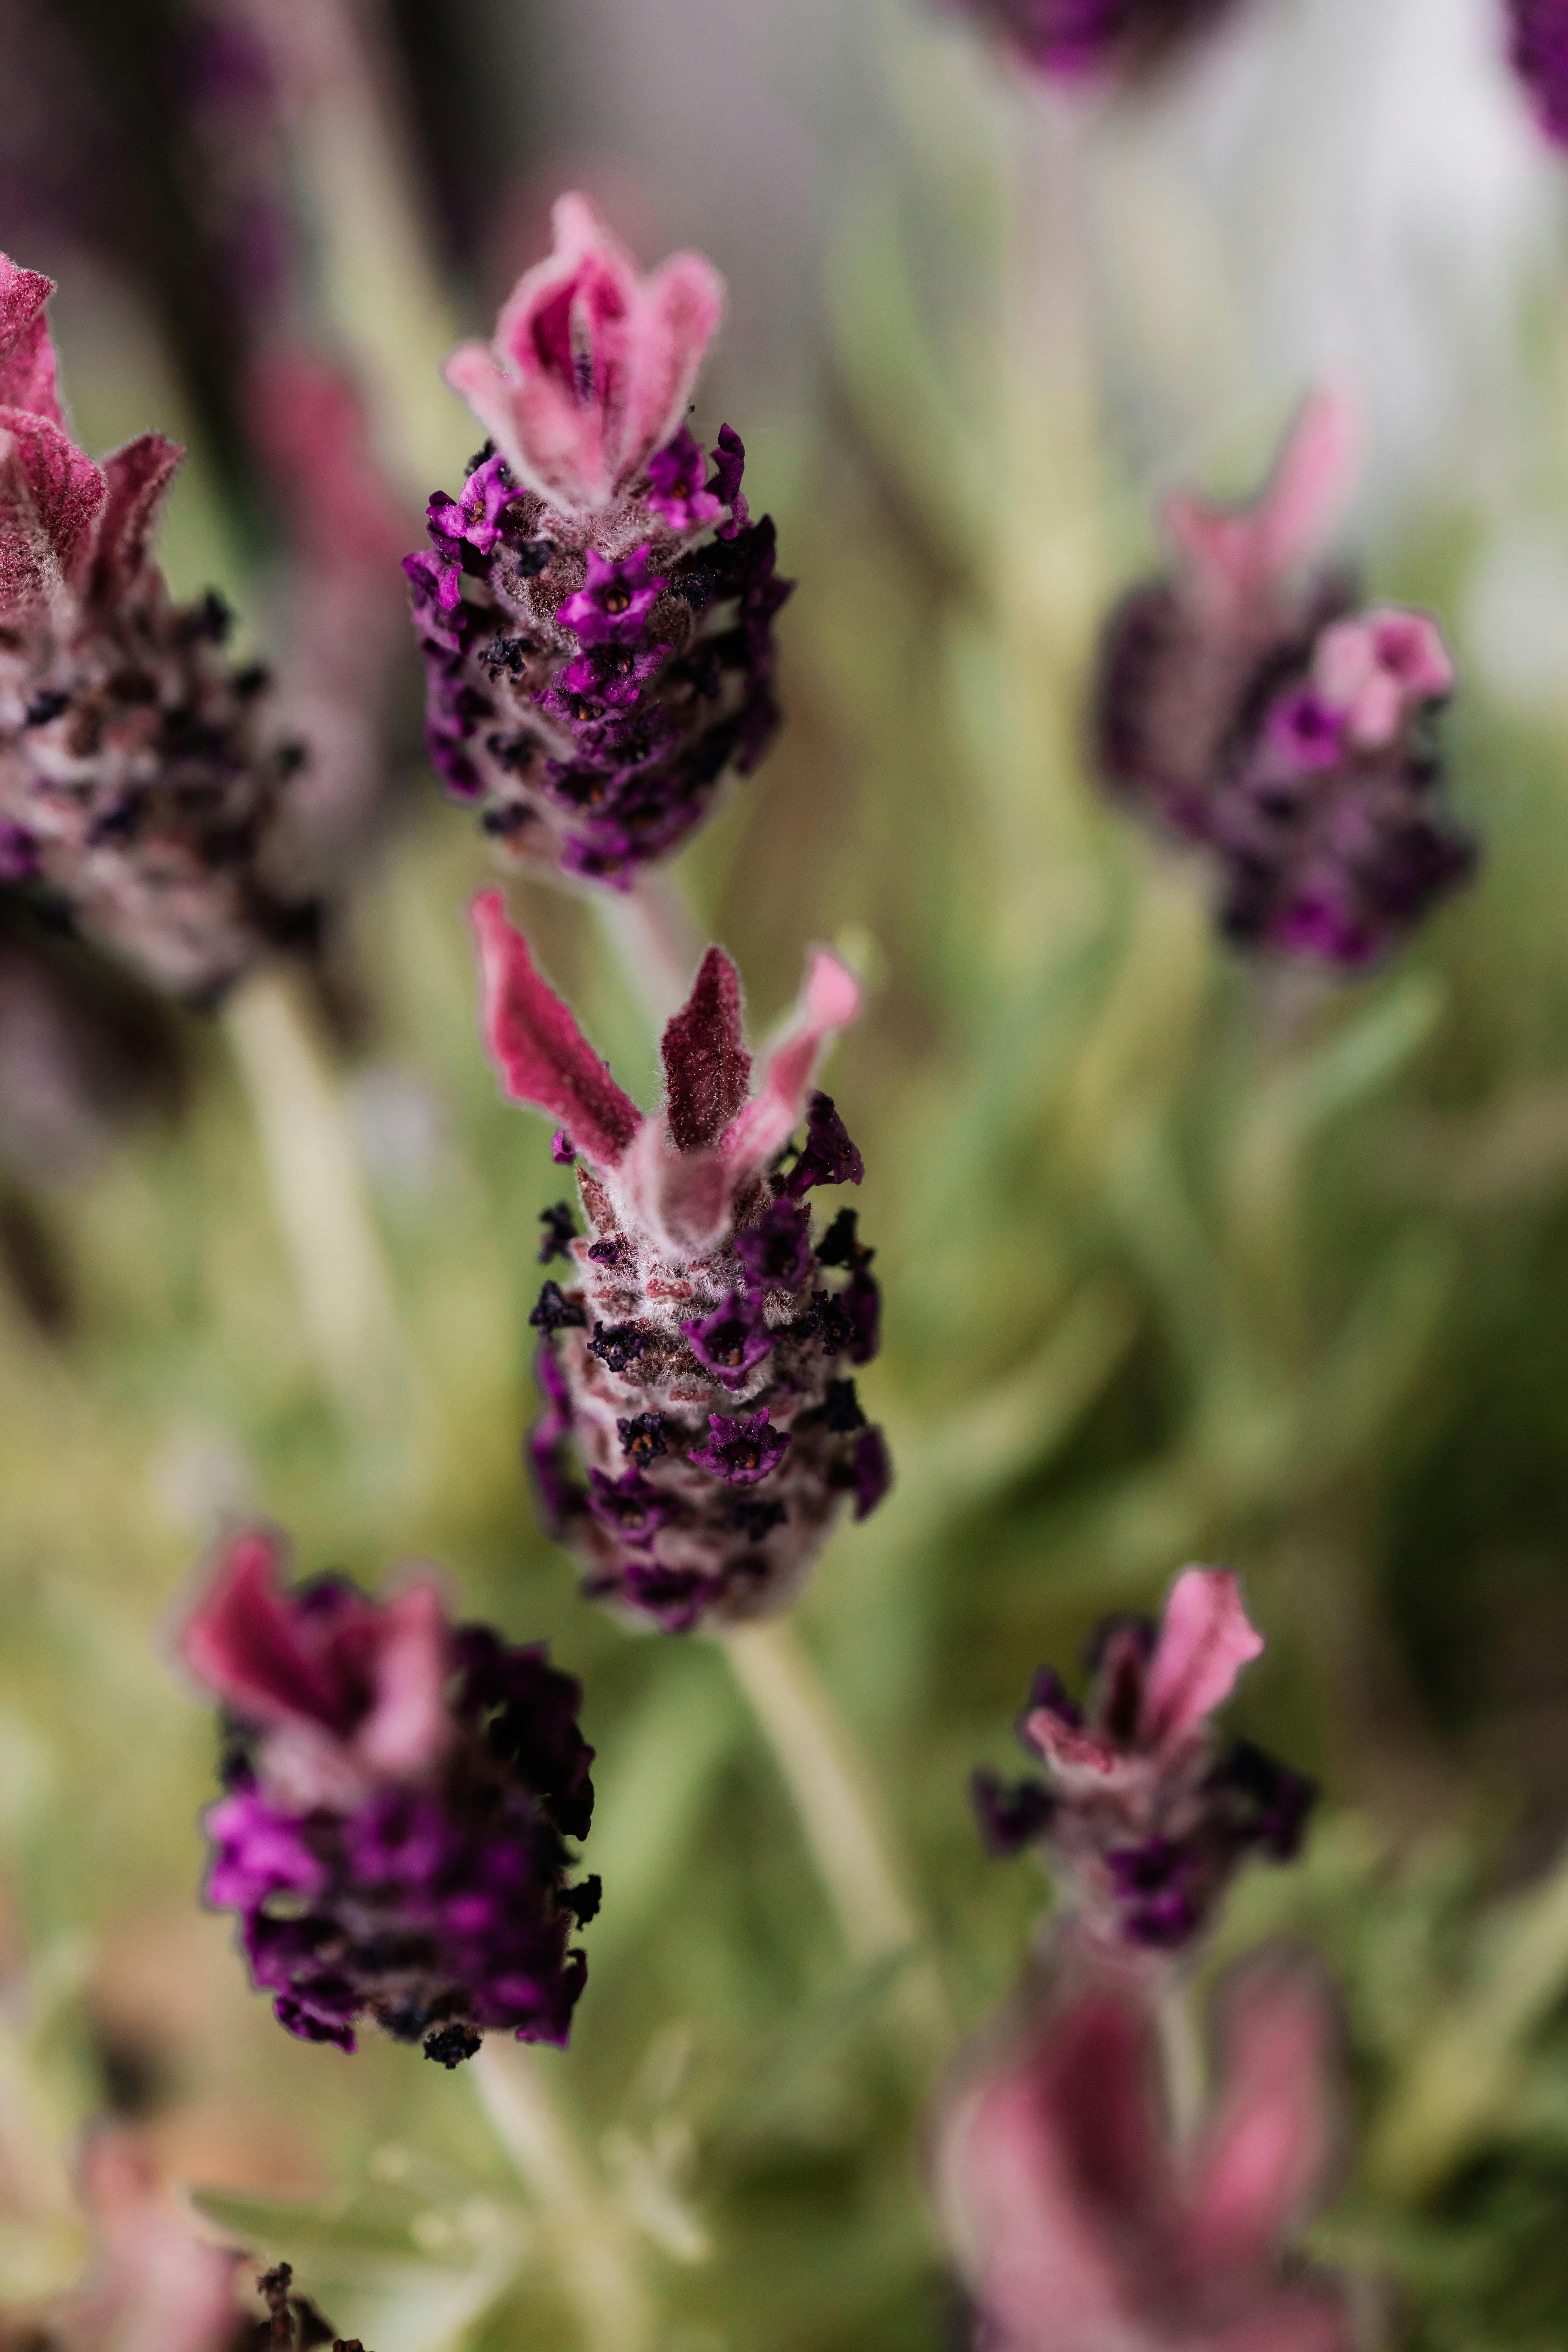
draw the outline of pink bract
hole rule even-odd
[[[584,195],[563,195],[553,209],[554,252],[521,277],[499,318],[493,341],[464,344],[447,362],[446,377],[489,433],[516,478],[566,515],[588,515],[610,505],[632,486],[679,425],[723,306],[723,283],[709,261],[693,252],[675,255],[645,278]]]

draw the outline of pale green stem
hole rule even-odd
[[[363,1173],[339,1091],[305,1004],[300,976],[280,965],[260,969],[239,985],[225,1003],[222,1019],[255,1117],[280,1233],[292,1267],[303,1326],[326,1386],[347,1424],[366,1439],[390,1441],[397,1433],[411,1387],[389,1281]]]
[[[551,2091],[539,2053],[517,2042],[490,2037],[471,2062],[472,2075],[488,2119],[546,2227],[544,2234],[563,2294],[576,2314],[584,2352],[644,2352],[653,2338],[652,2314],[635,2236],[611,2200],[599,2174]]]
[[[1172,1970],[1163,1986],[1156,2002],[1155,2015],[1166,2104],[1176,2149],[1184,2153],[1194,2142],[1205,2108],[1205,2059],[1190,1985],[1179,1971]]]
[[[805,1838],[853,1960],[865,1964],[903,1954],[910,1959],[894,1999],[900,2012],[924,2044],[940,2050],[952,2039],[952,2024],[941,1983],[926,1947],[926,1937],[890,1856],[890,1838],[868,1770],[847,1727],[791,1627],[778,1619],[726,1629],[718,1638],[789,1790]]]

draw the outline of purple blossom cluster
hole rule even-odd
[[[485,1030],[507,1093],[564,1119],[566,1148],[576,1154],[584,1232],[564,1202],[542,1213],[542,1262],[562,1261],[561,1278],[546,1277],[533,1313],[546,1408],[528,1446],[545,1523],[580,1552],[588,1592],[667,1631],[776,1612],[794,1597],[846,1498],[861,1518],[879,1503],[890,1480],[885,1441],[860,1407],[854,1377],[879,1345],[879,1295],[851,1209],[815,1227],[805,1198],[815,1187],[862,1181],[862,1162],[831,1099],[809,1086],[825,1041],[857,1013],[859,990],[847,971],[822,950],[813,958],[795,1023],[768,1061],[753,1095],[736,971],[719,949],[708,951],[687,1004],[664,1032],[665,1107],[647,1118],[616,1085],[507,923],[499,892],[474,908],[485,979]],[[805,1118],[804,1144],[785,1150]]]
[[[1098,1948],[1167,1952],[1181,1949],[1199,1933],[1238,1864],[1251,1853],[1288,1862],[1299,1852],[1315,1791],[1308,1781],[1246,1740],[1217,1747],[1206,1720],[1228,1695],[1237,1671],[1264,1647],[1246,1615],[1235,1578],[1222,1572],[1190,1568],[1175,1581],[1162,1621],[1113,1617],[1101,1625],[1091,1647],[1092,1691],[1086,1707],[1072,1700],[1051,1668],[1039,1669],[1017,1728],[1022,1745],[1046,1767],[1046,1776],[1007,1785],[987,1771],[974,1775],[973,1798],[986,1845],[1000,1856],[1039,1846],[1059,1875],[1074,1926]]]
[[[353,2052],[363,2016],[449,2068],[473,2054],[488,2030],[564,2044],[587,1961],[569,1939],[597,1910],[598,1880],[568,1885],[568,1840],[586,1836],[592,1815],[591,1754],[579,1731],[580,1685],[549,1666],[542,1647],[509,1647],[484,1626],[449,1627],[434,1585],[423,1580],[378,1603],[339,1577],[280,1591],[278,1544],[257,1532],[232,1545],[182,1639],[186,1663],[225,1703],[226,1795],[205,1817],[213,1854],[205,1893],[214,1906],[236,1910],[253,1979],[289,2033]]]
[[[1543,131],[1558,145],[1568,146],[1568,6],[1563,0],[1508,0],[1510,50],[1512,64],[1528,89]]]
[[[1160,63],[1191,37],[1207,29],[1237,0],[949,0],[949,4],[969,15],[997,35],[1027,67],[1057,79],[1082,79],[1111,73],[1131,75]]]
[[[448,793],[477,808],[486,834],[521,860],[626,887],[642,864],[673,851],[704,817],[724,776],[754,769],[777,730],[773,621],[792,586],[777,575],[772,520],[751,521],[742,490],[744,446],[726,425],[707,460],[681,415],[721,298],[717,279],[699,257],[678,257],[645,282],[581,197],[557,206],[555,255],[523,278],[502,314],[494,347],[467,346],[448,373],[493,433],[457,499],[437,492],[427,509],[431,549],[405,562],[427,677],[426,746]]]
[[[52,283],[0,256],[0,882],[27,884],[163,987],[199,1001],[217,993],[270,948],[310,938],[317,914],[285,824],[289,785],[304,754],[268,729],[266,671],[229,667],[219,658],[229,614],[216,595],[184,607],[171,603],[151,551],[161,508],[182,452],[159,434],[144,434],[97,464],[72,443],[61,416],[45,310]]]
[[[1354,971],[1374,961],[1475,868],[1477,846],[1443,812],[1436,720],[1455,678],[1438,628],[1426,614],[1394,607],[1359,608],[1343,579],[1312,567],[1344,464],[1347,421],[1337,402],[1321,395],[1308,405],[1268,488],[1253,507],[1234,513],[1173,499],[1166,512],[1180,553],[1174,574],[1135,588],[1110,619],[1102,650],[1096,719],[1096,755],[1106,781],[1175,835],[1203,845],[1218,869],[1221,925],[1234,941]]]

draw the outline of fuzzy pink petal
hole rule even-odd
[[[1228,1696],[1240,1669],[1261,1654],[1265,1643],[1247,1618],[1237,1578],[1226,1571],[1190,1567],[1177,1578],[1165,1605],[1158,1643],[1149,1666],[1139,1728],[1140,1742],[1145,1748],[1161,1749],[1199,1731],[1206,1719]]]
[[[62,428],[21,408],[0,409],[0,614],[10,614],[77,586],[89,556],[106,488],[103,471],[73,445]]]
[[[781,1150],[799,1123],[817,1066],[834,1035],[858,1017],[863,1001],[861,987],[852,972],[828,950],[812,950],[795,1020],[763,1064],[761,1092],[740,1110],[722,1137],[721,1147],[740,1179],[741,1173],[761,1167]]]
[[[521,380],[502,369],[489,346],[475,341],[459,347],[445,364],[445,381],[460,395],[494,441],[515,478],[564,514],[586,514],[608,502],[611,488],[603,452],[602,413],[580,408],[563,394],[555,383],[536,371]]]
[[[378,1647],[373,1667],[374,1699],[371,1711],[354,1737],[353,1749],[372,1769],[405,1778],[419,1774],[432,1762],[443,1744],[448,1718],[442,1700],[450,1661],[448,1627],[439,1589],[424,1580],[385,1602],[381,1613]]]
[[[279,1726],[304,1721],[336,1730],[346,1728],[340,1692],[301,1644],[291,1615],[277,1587],[284,1547],[269,1533],[254,1529],[233,1541],[178,1639],[181,1654],[197,1677],[237,1710],[265,1724]]]
[[[1335,2059],[1331,2018],[1321,1989],[1303,1969],[1262,1965],[1233,1986],[1225,2016],[1226,2090],[1194,2158],[1191,2210],[1184,2236],[1194,2275],[1268,2268],[1283,2242],[1322,2198],[1336,2151],[1337,2120],[1331,2089]]]
[[[704,958],[686,1005],[667,1024],[660,1046],[667,1081],[667,1114],[670,1135],[679,1151],[692,1151],[716,1142],[746,1099],[752,1061],[745,1044],[741,982],[735,966],[721,948],[711,947]]]
[[[584,1039],[571,1012],[536,971],[525,939],[508,923],[502,892],[491,888],[476,898],[469,911],[482,970],[482,1026],[487,1045],[509,1097],[548,1111],[562,1120],[575,1146],[600,1167],[615,1168],[643,1125],[641,1115]]]
[[[182,446],[153,431],[136,437],[101,461],[107,493],[97,530],[91,583],[94,599],[110,604],[131,587],[145,567],[168,489],[184,452]]]
[[[1343,390],[1323,387],[1309,395],[1286,441],[1270,480],[1255,502],[1241,509],[1216,509],[1186,493],[1167,499],[1165,518],[1200,595],[1216,604],[1233,606],[1272,593],[1294,572],[1321,555],[1332,535],[1359,469],[1361,445],[1359,412]]]
[[[55,290],[53,280],[19,266],[0,253],[0,407],[20,409],[63,427],[56,384],[56,363],[45,313],[45,304]]]
[[[616,484],[623,487],[645,467],[649,457],[673,436],[683,418],[709,345],[723,314],[725,285],[716,269],[700,254],[682,253],[670,257],[644,283],[628,322],[625,351],[625,383],[616,452]]]

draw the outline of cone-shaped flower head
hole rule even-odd
[[[1125,1983],[1069,1980],[960,2075],[937,2122],[935,2186],[945,2229],[980,2313],[975,2344],[992,2352],[1349,2352],[1354,2339],[1346,2295],[1335,2281],[1284,2274],[1281,2253],[1329,2190],[1337,2151],[1338,2065],[1331,2015],[1320,1987],[1302,1969],[1257,1961],[1230,1982],[1223,2003],[1216,2094],[1191,2145],[1178,2147],[1160,2094],[1157,2037],[1150,2010]]]
[[[1542,130],[1559,146],[1568,146],[1568,0],[1507,0],[1510,53],[1513,65],[1527,87]]]
[[[427,663],[427,748],[448,793],[478,808],[486,833],[520,860],[624,887],[642,863],[671,851],[705,815],[727,771],[751,772],[774,733],[773,621],[791,585],[776,577],[772,520],[751,523],[742,488],[744,446],[726,425],[708,462],[682,418],[722,304],[722,282],[700,256],[677,255],[646,279],[584,198],[568,194],[554,208],[555,252],[518,281],[489,344],[469,343],[452,357],[447,373],[491,436],[457,499],[438,492],[428,508],[431,551],[406,559],[415,618]]]
[[[1059,81],[1134,77],[1166,61],[1187,39],[1205,30],[1237,4],[1237,0],[948,0],[948,4],[996,34],[1026,67]]]
[[[185,1664],[221,1699],[230,1737],[224,1771],[228,1793],[205,1818],[214,1853],[205,1892],[213,1906],[236,1908],[254,1979],[289,2032],[353,2051],[355,2021],[365,2015],[449,2067],[473,2053],[489,2029],[563,2044],[587,1963],[568,1939],[597,1909],[597,1879],[569,1888],[566,1839],[585,1836],[592,1815],[591,1751],[578,1732],[579,1685],[548,1666],[542,1648],[509,1648],[485,1627],[449,1625],[436,1584],[423,1578],[376,1601],[338,1577],[282,1590],[279,1541],[251,1531],[225,1554],[180,1638]]]
[[[484,1031],[506,1093],[559,1118],[576,1156],[585,1233],[573,1238],[567,1204],[546,1210],[542,1259],[562,1258],[562,1278],[545,1280],[531,1320],[542,1335],[539,1371],[548,1407],[530,1443],[539,1496],[551,1528],[580,1552],[587,1591],[668,1630],[776,1612],[795,1596],[846,1496],[862,1517],[882,1498],[889,1475],[881,1433],[865,1423],[852,1376],[879,1346],[879,1293],[850,1210],[816,1234],[804,1197],[814,1186],[860,1181],[863,1165],[829,1097],[811,1090],[816,1066],[832,1035],[858,1015],[861,992],[848,971],[824,950],[811,955],[798,1011],[753,1080],[736,971],[720,949],[708,950],[687,1003],[664,1032],[665,1106],[646,1117],[619,1088],[507,922],[500,893],[489,892],[473,908],[482,969]],[[805,1120],[805,1144],[785,1169],[786,1146]]]
[[[1078,1929],[1100,1950],[1148,1954],[1179,1950],[1200,1931],[1233,1872],[1249,1852],[1288,1861],[1298,1852],[1314,1792],[1308,1782],[1245,1741],[1219,1747],[1208,1719],[1228,1696],[1237,1674],[1265,1645],[1246,1615],[1237,1580],[1224,1571],[1190,1567],[1176,1579],[1160,1622],[1132,1617],[1106,1620],[1092,1643],[1093,1685],[1086,1707],[1070,1699],[1053,1669],[1040,1668],[1017,1727],[1022,1745],[1045,1766],[1045,1777],[1006,1785],[986,1772],[976,1774],[973,1790],[984,1834],[993,1853],[1008,1855],[1036,1844],[1063,1881],[1063,1898]]]
[[[1253,506],[1233,512],[1175,497],[1166,509],[1178,556],[1174,575],[1134,589],[1110,621],[1103,647],[1096,726],[1099,760],[1107,781],[1177,835],[1204,845],[1218,867],[1222,925],[1234,940],[1352,969],[1374,961],[1474,868],[1476,847],[1443,814],[1434,719],[1454,683],[1453,667],[1436,624],[1422,613],[1390,607],[1358,609],[1344,579],[1316,570],[1354,469],[1354,419],[1342,398],[1323,392],[1307,403],[1269,484]]]
[[[0,879],[36,882],[91,933],[169,990],[210,997],[272,945],[308,936],[314,918],[279,825],[287,780],[300,761],[298,747],[268,741],[263,727],[265,673],[227,668],[217,656],[228,617],[215,596],[189,608],[172,606],[151,552],[157,519],[182,451],[157,433],[143,434],[97,463],[73,444],[60,412],[45,310],[52,282],[0,255]]]

